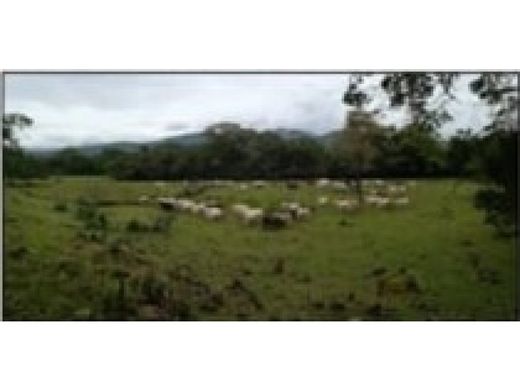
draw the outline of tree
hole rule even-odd
[[[491,123],[486,127],[485,131],[506,132],[511,132],[518,131],[519,98],[518,94],[519,80],[519,75],[508,73],[486,73],[481,75],[470,84],[470,89],[481,99],[488,103],[493,112],[493,118]]]
[[[348,163],[349,169],[355,178],[356,185],[356,189],[360,203],[363,202],[363,194],[361,182],[362,177],[366,176],[373,168],[376,160],[380,152],[377,143],[378,138],[382,136],[381,128],[372,118],[372,114],[361,110],[356,110],[349,113],[339,141],[339,150],[344,152]]]
[[[418,124],[411,124],[398,131],[393,133],[388,141],[390,147],[385,151],[386,167],[394,176],[409,177],[434,176],[444,172],[445,160],[445,154],[440,141],[440,136],[435,130],[430,127]]]
[[[481,177],[498,188],[488,188],[476,196],[476,205],[485,209],[488,213],[486,220],[492,223],[499,221],[503,225],[512,224],[514,231],[518,232],[517,212],[518,208],[517,182],[518,178],[518,149],[519,145],[518,126],[519,99],[518,99],[519,75],[509,73],[485,73],[478,76],[470,85],[470,89],[474,93],[492,109],[492,122],[484,129],[488,133],[479,141],[479,162],[477,166]],[[367,80],[380,76],[374,75],[357,75],[352,77],[343,98],[345,104],[355,107],[368,106],[381,91],[386,95],[389,107],[379,107],[379,111],[399,107],[405,107],[409,115],[410,124],[436,130],[451,117],[445,108],[445,103],[453,98],[454,81],[460,76],[456,73],[392,73],[383,75],[379,84],[379,91],[368,91],[365,87]],[[432,99],[436,96],[439,103],[433,104]]]
[[[424,127],[438,128],[441,124],[451,119],[451,117],[445,108],[445,103],[453,97],[451,91],[454,81],[459,75],[455,73],[429,73],[407,72],[396,72],[382,75],[377,75],[352,75],[343,99],[344,104],[353,107],[360,108],[369,106],[381,92],[386,95],[388,107],[384,107],[382,103],[376,109],[378,114],[384,114],[384,110],[405,107],[408,114],[410,123]],[[366,89],[367,81],[376,77],[380,78],[379,89]],[[430,101],[434,96],[438,97],[437,102]]]
[[[372,109],[372,124],[367,126],[368,122],[359,125],[351,124],[347,127],[354,128],[344,140],[353,144],[349,147],[350,159],[357,178],[358,197],[362,200],[362,191],[358,176],[367,172],[378,159],[382,152],[374,143],[377,138],[368,131],[358,131],[355,127],[376,129],[374,119],[384,115],[386,111],[395,108],[406,107],[409,119],[408,132],[393,138],[394,143],[385,146],[387,152],[394,152],[391,157],[397,166],[412,163],[420,163],[409,174],[425,172],[425,169],[430,167],[430,163],[438,165],[440,157],[435,148],[435,129],[452,118],[445,109],[444,101],[431,105],[431,98],[435,95],[444,94],[447,99],[451,97],[450,91],[456,74],[438,73],[391,73],[382,75],[352,75],[348,86],[343,98],[343,103],[352,108],[366,112],[375,100],[376,96],[386,95],[387,101]],[[373,89],[367,89],[367,79],[380,78],[378,91]],[[405,161],[403,153],[407,154],[413,161]],[[427,155],[422,154],[426,151]]]
[[[476,206],[486,211],[486,221],[497,227],[499,233],[507,235],[518,233],[518,151],[520,138],[518,133],[519,89],[519,75],[503,73],[484,73],[470,84],[471,90],[475,93],[491,107],[493,114],[492,122],[485,129],[486,134],[481,141],[478,155],[479,168],[482,178],[491,185],[478,192],[475,200]]]
[[[17,128],[22,131],[24,128],[32,126],[33,122],[31,118],[24,114],[20,113],[10,113],[4,115],[2,120],[3,134],[3,143],[4,147],[12,148],[18,146],[17,140],[14,135],[14,130]]]
[[[2,119],[3,137],[3,149],[4,171],[6,177],[26,178],[37,177],[45,175],[45,170],[38,159],[27,155],[22,149],[18,147],[18,143],[15,134],[15,130],[22,130],[33,125],[33,120],[25,114],[19,113],[10,113],[4,115]]]
[[[471,129],[458,129],[455,135],[451,136],[449,140],[446,153],[446,168],[448,173],[453,176],[460,177],[466,177],[475,174],[476,170],[476,162],[478,154],[477,148],[479,139],[474,135],[472,133]]]

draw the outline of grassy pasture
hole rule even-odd
[[[239,189],[235,187],[211,188],[189,197],[200,200],[215,199],[228,206],[237,201],[270,209],[285,201],[297,201],[317,208],[310,219],[276,231],[263,230],[260,226],[246,226],[227,211],[223,221],[208,221],[197,215],[163,211],[153,202],[145,204],[136,201],[141,196],[175,196],[183,190],[183,183],[123,182],[101,177],[84,178],[59,177],[6,186],[4,197],[4,318],[10,320],[110,319],[249,320],[380,320],[385,319],[408,320],[502,320],[514,318],[515,278],[514,240],[496,237],[492,228],[483,224],[483,215],[472,206],[476,183],[445,180],[420,181],[408,191],[411,203],[408,207],[387,210],[372,208],[343,213],[333,206],[316,206],[317,197],[325,195],[334,200],[353,196],[305,184],[291,190],[283,183],[271,183],[265,188]],[[171,226],[160,231],[128,231],[128,224],[133,219],[146,226],[151,226],[167,214],[171,215]],[[90,205],[95,223],[89,225],[77,214],[82,202]]]

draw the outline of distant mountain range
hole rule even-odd
[[[86,155],[96,155],[107,149],[114,149],[129,152],[133,152],[137,151],[144,146],[154,146],[162,144],[174,144],[187,147],[199,145],[207,141],[207,136],[202,132],[198,132],[168,137],[159,140],[151,141],[125,141],[91,144],[68,147],[77,150]],[[275,129],[271,131],[276,133],[284,139],[312,138],[321,143],[329,145],[337,136],[340,131],[332,131],[328,133],[318,135],[313,133],[295,129]],[[58,148],[43,148],[33,149],[29,148],[25,151],[35,155],[51,155],[67,148],[60,147]]]

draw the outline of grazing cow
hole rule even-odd
[[[371,195],[365,197],[365,203],[369,205],[374,205],[379,208],[386,207],[390,205],[390,198],[373,195]]]
[[[253,224],[261,221],[264,213],[261,208],[251,208],[244,204],[234,204],[231,208],[233,212],[239,216],[246,224]]]
[[[348,187],[346,183],[342,181],[334,181],[330,183],[333,188],[334,189],[338,191],[343,191],[347,189],[348,189]]]
[[[191,200],[187,199],[178,199],[176,202],[176,208],[179,208],[180,210],[187,211],[191,211],[191,210],[195,204],[196,203]]]
[[[375,195],[368,195],[370,196],[366,196],[364,200],[366,204],[371,205],[377,205],[379,200],[379,196]]]
[[[212,220],[217,220],[222,218],[223,216],[223,212],[220,208],[216,207],[205,207],[203,208],[202,209],[202,213],[207,219]]]
[[[279,229],[288,226],[292,219],[291,215],[287,212],[272,212],[274,213],[264,214],[262,221],[263,227],[267,229]]]
[[[199,204],[195,203],[192,206],[191,204],[190,210],[193,214],[197,214],[201,212],[207,206],[202,203]]]
[[[330,180],[326,178],[321,178],[316,181],[316,186],[320,188],[327,187],[329,184],[330,186]]]
[[[286,183],[287,188],[291,190],[293,190],[298,189],[299,185],[298,181],[292,180]]]
[[[309,217],[311,213],[311,210],[307,207],[299,207],[295,210],[294,214],[296,219],[305,219]]]
[[[252,186],[256,188],[261,188],[266,187],[266,182],[261,180],[257,180],[252,182]]]
[[[320,196],[322,197],[319,197],[317,201],[318,205],[323,206],[327,204],[328,204],[329,200],[328,197],[324,196]]]
[[[401,194],[406,193],[406,186],[404,185],[392,185],[388,186],[387,190],[389,194]]]
[[[233,204],[231,208],[233,212],[237,214],[237,215],[241,215],[250,208],[247,205],[243,204]]]
[[[252,224],[259,223],[262,219],[264,215],[264,213],[262,209],[258,208],[250,208],[243,213],[242,216],[243,219],[246,224]]]
[[[343,211],[350,211],[355,209],[358,208],[359,204],[357,201],[351,200],[337,200],[335,203],[338,208]]]
[[[161,198],[157,198],[159,205],[163,210],[172,210],[176,208],[176,199],[174,198],[159,197]]]
[[[409,198],[407,197],[399,197],[401,198],[396,198],[393,202],[394,205],[399,206],[408,206],[410,202]]]
[[[390,205],[390,200],[389,198],[379,197],[376,203],[376,205],[379,209],[380,208],[386,207]]]
[[[231,210],[236,214],[241,215],[243,211],[248,209],[249,208],[247,205],[240,203],[238,203],[231,206]]]
[[[307,218],[311,213],[311,209],[307,207],[301,206],[299,203],[295,202],[282,202],[281,207],[282,210],[288,212],[294,220]]]
[[[298,210],[300,207],[300,205],[296,202],[282,202],[281,207],[281,209],[288,212],[294,220],[298,218]]]
[[[296,202],[282,202],[281,207],[282,209],[287,210],[294,210],[301,206]]]

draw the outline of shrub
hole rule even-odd
[[[289,213],[279,212],[274,212],[272,213],[266,213],[263,217],[262,221],[262,225],[264,229],[271,229],[275,230],[284,228],[288,226],[291,217]]]
[[[84,199],[78,199],[77,204],[76,217],[81,220],[86,221],[87,221],[94,218],[96,213],[96,209],[94,205],[93,204],[83,200]]]
[[[106,215],[103,213],[94,213],[90,218],[85,221],[85,228],[89,230],[106,230],[108,224]]]
[[[499,235],[507,237],[515,235],[517,228],[517,223],[515,213],[510,210],[515,210],[514,203],[505,191],[504,191],[489,188],[478,191],[475,198],[475,208],[485,210],[485,223],[492,225],[496,228]]]
[[[123,253],[128,251],[128,247],[126,241],[120,238],[118,238],[111,240],[108,244],[108,249],[110,253],[114,254],[118,254]]]
[[[28,252],[28,251],[27,247],[23,246],[19,246],[19,247],[13,249],[9,251],[9,256],[16,259],[24,257]]]
[[[161,215],[156,218],[151,227],[151,230],[154,232],[161,233],[165,233],[169,231],[173,218],[169,215]]]
[[[79,220],[83,221],[85,229],[90,230],[106,230],[108,226],[108,221],[107,217],[104,213],[99,211],[94,203],[86,200],[83,198],[79,198],[76,203],[77,203],[76,216]]]
[[[127,231],[132,232],[137,232],[135,233],[142,232],[147,232],[151,229],[149,225],[138,220],[134,218],[133,218],[128,222],[127,227]]]
[[[146,303],[160,305],[164,303],[164,300],[168,298],[169,292],[167,280],[161,278],[153,272],[148,272],[142,281],[141,288],[141,294]]]

